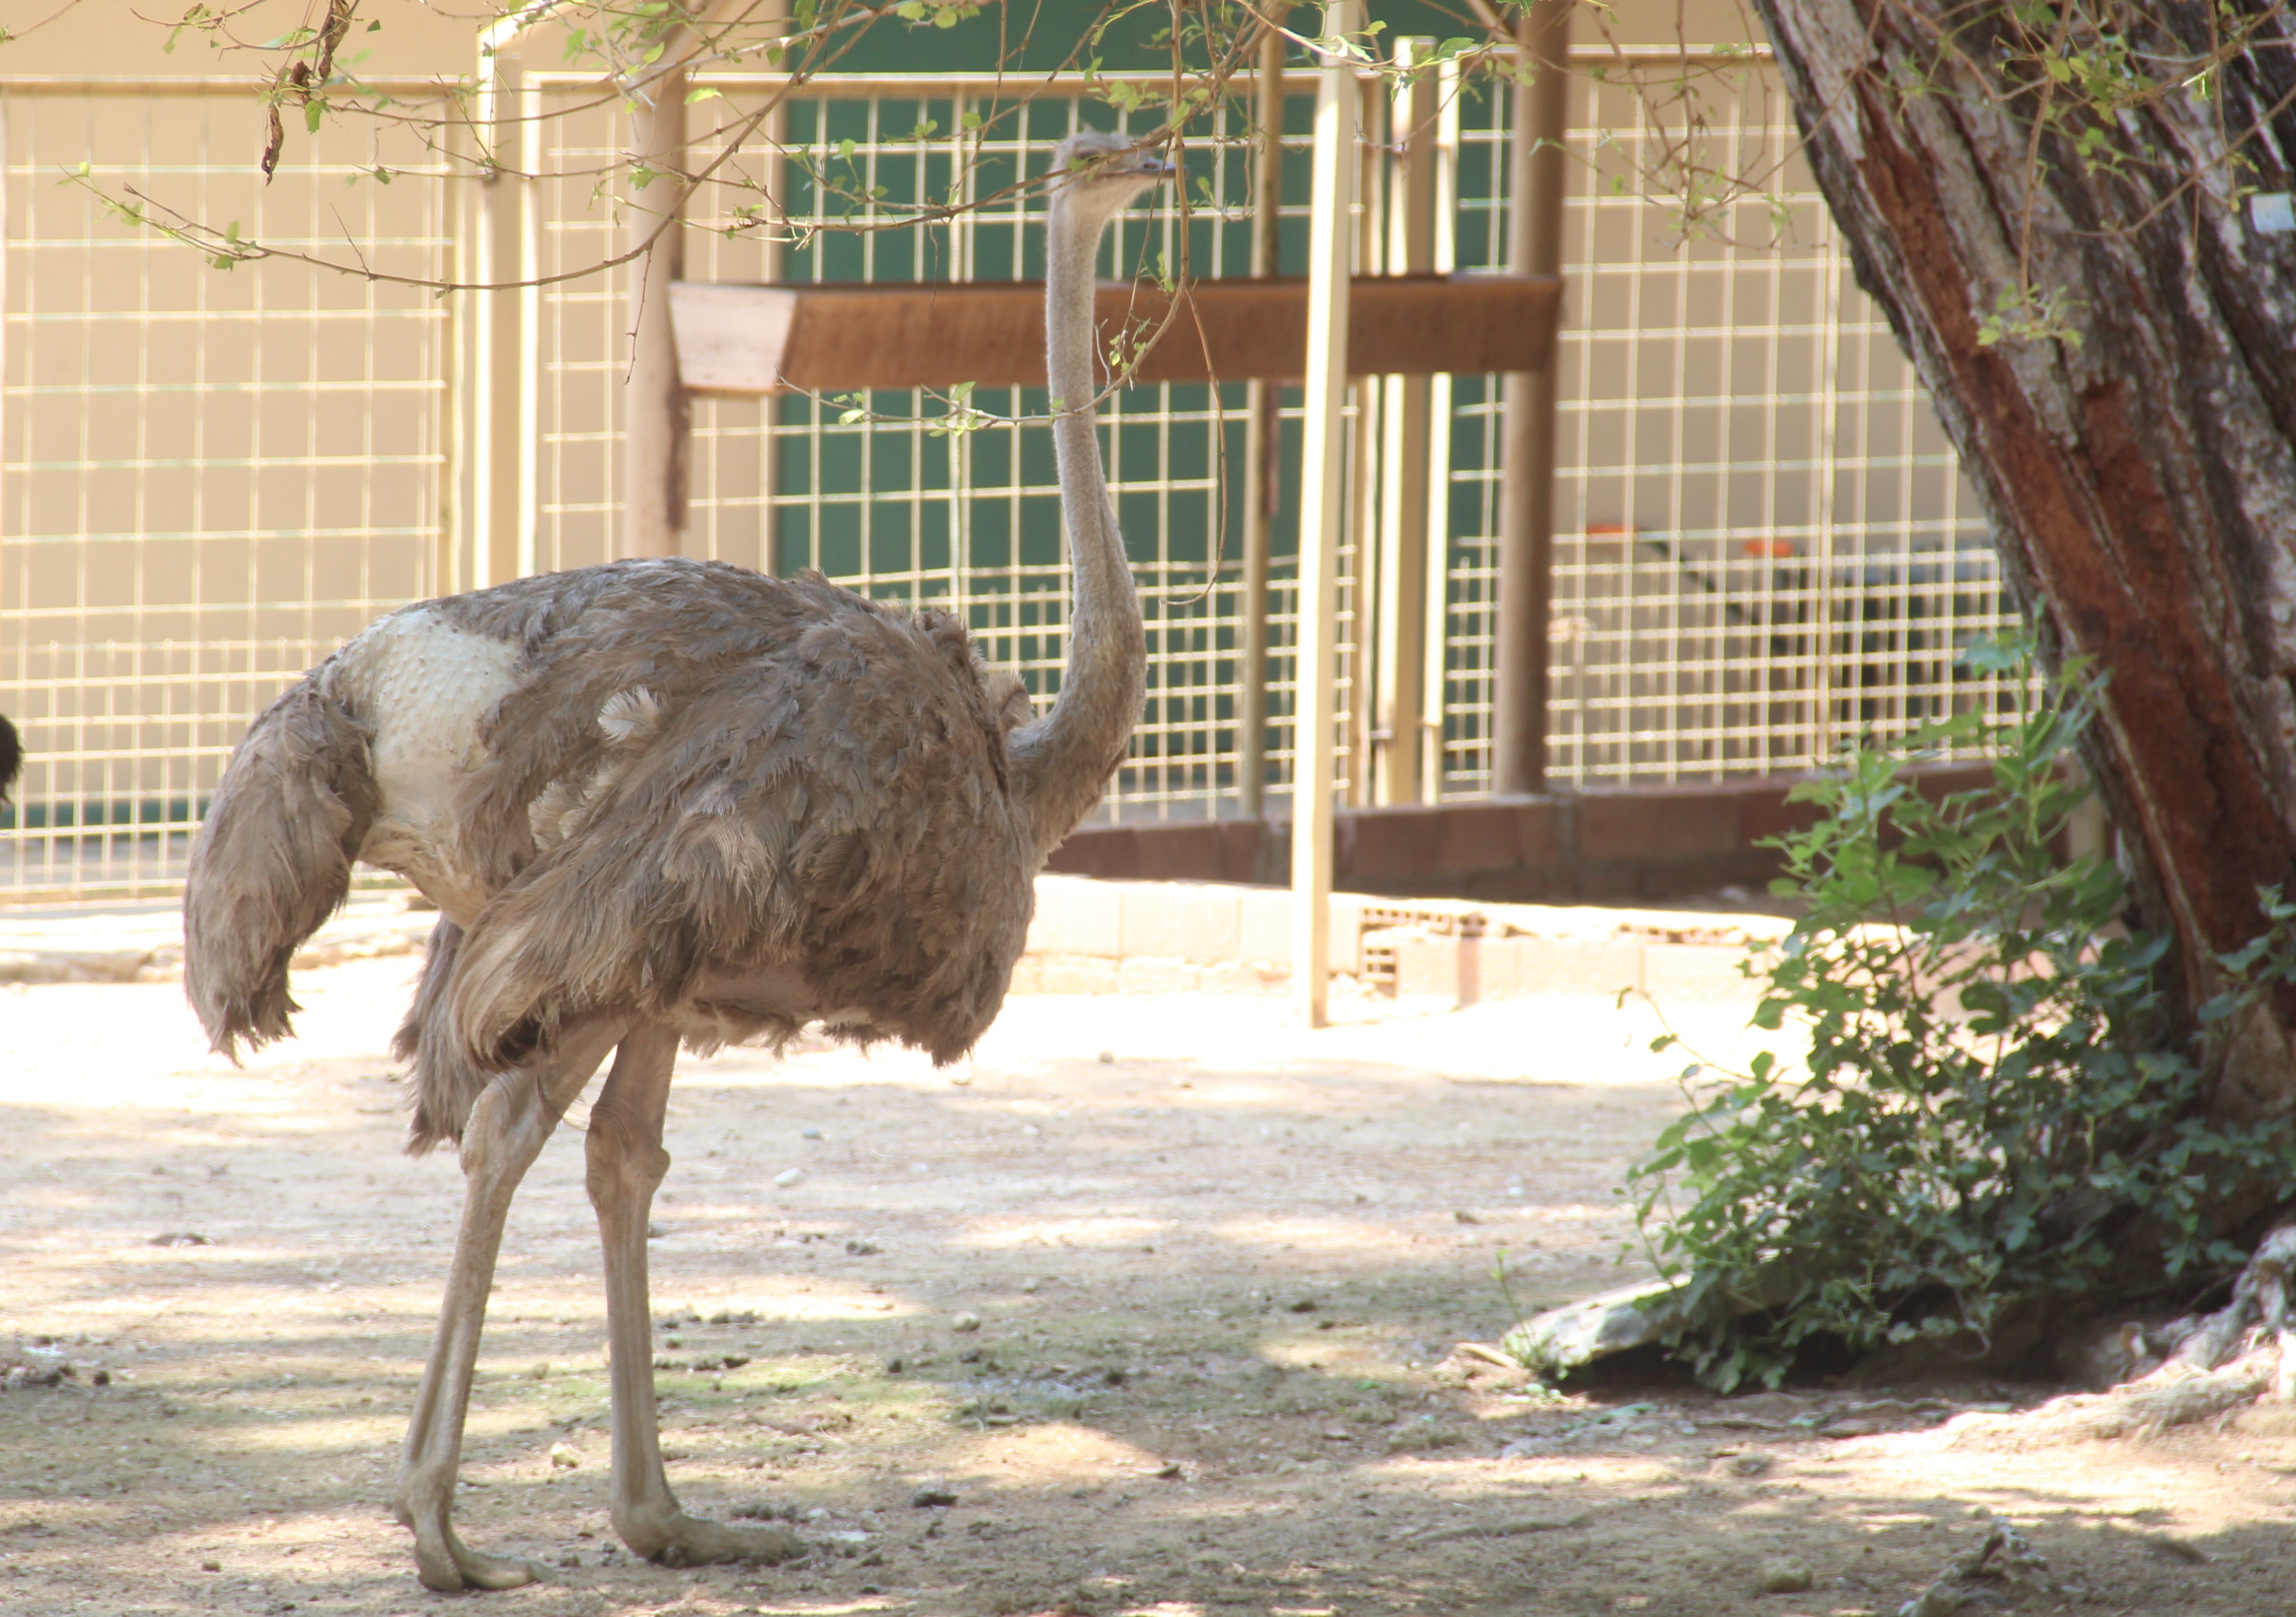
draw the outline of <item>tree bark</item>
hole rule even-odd
[[[2092,758],[2148,923],[2173,932],[2187,1011],[2220,985],[2213,956],[2263,932],[2259,887],[2296,883],[2296,234],[2259,232],[2234,185],[2285,193],[2296,146],[2296,28],[2261,0],[2203,4],[2079,0],[2066,51],[2079,45],[2083,12],[2122,22],[2141,60],[2205,59],[2240,16],[2261,31],[2202,94],[2170,93],[2119,111],[2071,104],[2043,71],[2018,72],[2008,6],[1998,0],[1754,0],[1770,30],[1818,183],[1850,248],[1859,283],[1879,300],[1916,365],[1989,514],[2011,586],[2039,625],[2046,656],[2090,656],[2109,678]],[[2296,1100],[2288,1043],[2296,1005],[2284,998],[2237,1039],[2224,1095],[2240,1111]],[[2021,335],[2014,316],[2038,309],[2055,316]]]

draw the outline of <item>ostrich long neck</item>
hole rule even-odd
[[[1044,718],[1016,731],[1011,738],[1016,788],[1029,810],[1041,851],[1048,852],[1093,808],[1140,715],[1144,687],[1144,640],[1139,604],[1109,500],[1091,402],[1095,396],[1094,259],[1109,217],[1088,206],[1078,207],[1070,186],[1055,192],[1047,225],[1047,374],[1054,416],[1053,429],[1074,588],[1066,674],[1056,703]]]

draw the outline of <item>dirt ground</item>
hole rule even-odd
[[[460,1180],[452,1159],[406,1160],[388,1038],[414,963],[396,957],[304,973],[304,1038],[233,1068],[207,1056],[172,985],[62,985],[0,991],[0,1360],[72,1368],[60,1384],[0,1391],[0,1613],[402,1613],[464,1600],[513,1617],[669,1613],[1444,1617],[1451,1613],[1895,1613],[1998,1515],[2022,1527],[2062,1585],[2029,1610],[2278,1613],[2296,1604],[2296,1422],[2276,1409],[2150,1441],[2020,1452],[1939,1429],[1971,1404],[2032,1402],[2049,1388],[1808,1389],[1721,1402],[1669,1383],[1552,1394],[1447,1357],[1460,1340],[1491,1340],[1523,1309],[1578,1298],[1634,1276],[1613,1186],[1672,1104],[1645,1013],[1562,996],[1443,1014],[1343,998],[1341,1026],[1303,1033],[1278,997],[1017,997],[971,1064],[942,1073],[904,1054],[734,1052],[684,1064],[652,1252],[664,1427],[674,1482],[696,1511],[792,1519],[816,1551],[785,1568],[657,1569],[619,1552],[606,1523],[603,1308],[576,1126],[555,1137],[515,1208],[473,1407],[461,1514],[473,1544],[542,1560],[550,1580],[510,1594],[445,1597],[421,1591],[386,1491],[451,1241]],[[1718,1054],[1743,1049],[1740,1012],[1709,1005],[1677,1019]],[[1783,1561],[1807,1566],[1807,1591],[1763,1594]]]

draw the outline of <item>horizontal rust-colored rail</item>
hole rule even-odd
[[[684,384],[698,393],[736,396],[804,390],[1041,385],[1045,379],[1042,284],[1035,282],[940,283],[765,285],[681,282],[672,287],[671,313]],[[1350,296],[1349,371],[1356,374],[1494,373],[1535,369],[1546,362],[1559,308],[1561,282],[1546,277],[1467,274],[1355,277]],[[1103,353],[1164,331],[1131,374],[1144,382],[1297,379],[1305,371],[1307,281],[1301,277],[1196,282],[1177,302],[1151,283],[1102,283],[1096,300]]]

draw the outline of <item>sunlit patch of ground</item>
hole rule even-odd
[[[1897,1611],[1996,1511],[2019,1523],[2099,1611],[2277,1613],[2296,1584],[2296,1425],[2270,1409],[2154,1442],[2032,1452],[1956,1450],[1934,1429],[1949,1408],[1858,1416],[1871,1391],[1718,1401],[1670,1384],[1555,1396],[1444,1366],[1452,1342],[1495,1336],[1509,1321],[1494,1263],[1525,1308],[1560,1302],[1636,1277],[1612,1187],[1669,1110],[1682,1055],[1652,1055],[1652,1014],[1597,996],[1560,996],[1449,1014],[1343,995],[1339,1026],[1306,1034],[1275,997],[1167,996],[1016,999],[972,1061],[945,1072],[900,1053],[731,1051],[687,1064],[670,1113],[674,1167],[655,1214],[656,1356],[672,1475],[693,1508],[792,1517],[816,1552],[791,1568],[660,1570],[619,1553],[607,1524],[603,1323],[576,1106],[513,1211],[475,1394],[460,1510],[472,1541],[541,1559],[551,1581],[466,1605],[521,1615],[614,1613],[1381,1617],[1633,1612],[1818,1617]],[[86,985],[0,991],[0,1309],[26,1348],[52,1336],[77,1369],[63,1386],[0,1392],[0,1613],[429,1613],[386,1499],[454,1229],[460,1178],[450,1155],[406,1159],[394,1069],[384,1052],[414,963],[386,958],[306,974],[301,1038],[232,1065],[207,1054],[173,987]],[[1754,1047],[1730,1007],[1688,1005],[1671,1019],[1710,1057],[1742,1062]],[[1809,1564],[1808,1592],[1760,1596],[1761,1564],[1784,1555]],[[2039,1390],[1961,1387],[1956,1402],[2027,1398]],[[914,1504],[929,1481],[956,1503]]]

